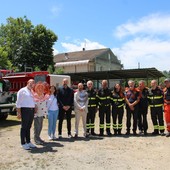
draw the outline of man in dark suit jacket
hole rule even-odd
[[[68,81],[67,79],[63,79],[63,86],[60,87],[58,91],[59,110],[59,127],[58,125],[59,138],[62,138],[62,127],[63,121],[65,117],[66,114],[67,123],[68,137],[70,138],[72,137],[71,132],[71,115],[72,109],[74,98],[74,94],[73,90],[69,87],[68,86]]]

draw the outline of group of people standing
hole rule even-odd
[[[147,115],[148,111],[148,107],[150,108],[151,118],[153,124],[154,130],[151,135],[159,135],[165,136],[164,117],[165,117],[166,124],[168,133],[166,135],[168,138],[170,135],[170,80],[168,77],[164,82],[166,87],[162,90],[158,85],[156,80],[152,80],[150,84],[150,88],[146,87],[144,81],[140,80],[138,83],[138,87],[135,87],[135,83],[132,79],[128,81],[128,87],[124,89],[118,84],[115,85],[113,91],[109,90],[107,84],[107,80],[102,80],[102,88],[98,90],[97,99],[99,107],[100,129],[100,136],[103,136],[104,128],[104,117],[106,117],[106,131],[108,136],[112,135],[110,132],[111,122],[111,118],[110,113],[112,113],[113,125],[114,135],[121,135],[123,115],[124,115],[124,105],[126,110],[126,135],[130,135],[132,121],[131,123],[131,117],[133,117],[133,124],[132,129],[133,135],[137,135],[137,127],[139,130],[139,134],[147,135],[148,126]]]
[[[30,79],[27,84],[27,86],[19,90],[17,94],[17,100],[16,105],[18,114],[18,118],[21,118],[21,129],[20,133],[21,139],[21,144],[24,149],[29,149],[36,146],[30,142],[30,128],[34,119],[34,139],[36,144],[43,144],[44,141],[40,138],[41,131],[43,126],[43,122],[44,116],[48,115],[48,136],[49,140],[56,139],[56,128],[57,120],[59,120],[58,125],[58,138],[62,138],[62,127],[64,118],[66,117],[67,123],[67,129],[68,137],[72,139],[71,128],[71,123],[72,109],[75,113],[75,130],[74,137],[77,138],[79,134],[79,122],[82,117],[83,129],[83,136],[87,137],[90,135],[96,135],[95,130],[95,122],[96,112],[99,111],[99,136],[103,136],[105,128],[108,136],[112,135],[111,129],[113,129],[114,135],[121,135],[122,133],[124,110],[126,107],[126,135],[130,135],[131,131],[131,117],[133,117],[133,125],[132,129],[133,135],[137,135],[137,126],[140,134],[147,135],[148,125],[147,118],[148,106],[150,107],[151,117],[154,129],[151,135],[156,135],[160,134],[163,136],[165,131],[164,124],[164,118],[163,111],[165,114],[165,118],[168,132],[165,136],[170,137],[170,79],[165,79],[165,84],[166,88],[163,90],[158,86],[156,80],[151,80],[151,87],[147,88],[144,81],[142,80],[138,82],[138,87],[135,87],[135,82],[131,80],[128,81],[128,87],[124,89],[120,84],[115,84],[112,92],[108,87],[108,81],[103,79],[100,89],[96,91],[93,86],[93,81],[87,81],[87,88],[85,89],[83,84],[79,82],[77,91],[74,92],[73,89],[68,86],[68,80],[64,78],[62,86],[57,89],[55,86],[50,86],[46,83],[39,82],[35,84],[34,80]],[[112,127],[111,124],[111,117],[112,119]]]

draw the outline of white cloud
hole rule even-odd
[[[113,48],[112,50],[119,58],[124,66],[125,69],[130,68],[137,68],[139,62],[141,68],[154,67],[162,71],[165,70],[170,70],[170,65],[167,59],[169,58],[170,52],[170,41],[163,41],[154,39],[146,38],[138,38],[131,40],[122,45],[122,47],[118,48]]]
[[[58,16],[61,11],[62,7],[60,6],[52,6],[50,10],[53,16],[56,17]]]
[[[66,43],[62,42],[61,45],[67,50],[65,51],[71,52],[76,51],[80,51],[84,48],[87,50],[98,49],[102,48],[106,48],[105,46],[97,42],[94,42],[87,39],[84,39],[84,41],[76,40],[75,39],[73,43]]]
[[[126,36],[133,35],[141,34],[157,35],[161,35],[163,34],[170,35],[170,15],[157,14],[153,14],[139,19],[139,21],[133,23],[132,21],[125,24],[123,24],[117,27],[114,33],[115,36],[119,38],[122,38]]]
[[[55,55],[59,53],[59,51],[57,49],[53,48],[53,55]]]
[[[141,18],[139,21],[133,23],[123,24],[117,27],[115,35],[120,38],[122,38],[126,36],[129,36],[127,41],[127,38],[126,41],[121,40],[122,42],[121,46],[116,48],[112,49],[114,53],[118,56],[124,66],[125,69],[130,68],[138,68],[138,63],[140,63],[140,68],[155,67],[161,71],[166,70],[170,71],[170,64],[167,62],[169,58],[170,52],[170,41],[169,37],[170,33],[170,15],[153,14],[146,17]]]

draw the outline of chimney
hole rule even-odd
[[[69,59],[68,54],[69,53],[65,53],[65,60]]]

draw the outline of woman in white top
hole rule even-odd
[[[51,87],[50,85],[50,96],[47,102],[48,114],[48,132],[49,140],[56,139],[55,133],[56,129],[56,125],[58,117],[59,110],[58,105],[57,96],[57,92],[56,87],[52,85]]]
[[[43,126],[43,120],[45,115],[46,117],[47,113],[47,101],[49,97],[49,93],[45,92],[45,86],[43,82],[39,81],[40,82],[37,82],[34,88],[33,94],[34,96],[34,101],[35,101],[37,106],[37,110],[35,114],[34,115],[34,140],[37,145],[41,145],[44,143],[44,139],[43,141],[40,136]]]

